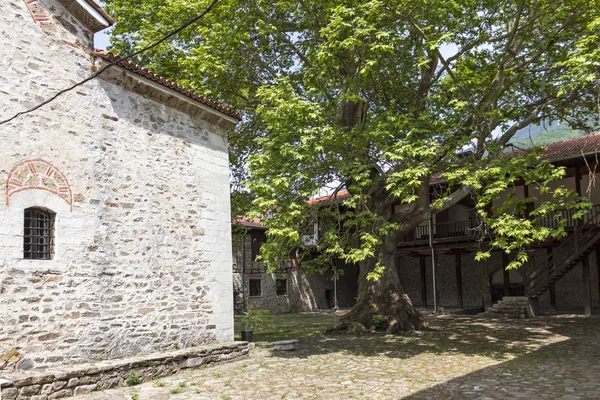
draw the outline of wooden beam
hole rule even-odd
[[[582,279],[583,289],[582,287],[584,306],[584,314],[589,317],[592,313],[592,307],[591,284],[590,280],[589,259],[587,255],[583,257],[581,262],[582,268]]]
[[[419,259],[420,263],[420,272],[421,280],[420,278],[421,288],[421,304],[423,307],[427,307],[427,295],[426,274],[425,257],[420,255]]]
[[[552,310],[557,311],[556,299],[555,286],[553,283],[549,288],[550,306]],[[549,271],[550,275],[553,273],[554,269],[552,254],[553,254],[553,248],[549,246],[546,250],[546,253],[548,257],[550,262],[549,267]]]
[[[456,252],[455,257],[455,270],[457,289],[457,293],[458,303],[460,308],[463,309],[463,300],[462,279],[462,275],[461,254]]]

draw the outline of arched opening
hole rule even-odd
[[[51,260],[54,256],[54,232],[55,218],[56,214],[48,209],[37,207],[32,207],[24,210],[24,214],[23,255],[24,259]]]

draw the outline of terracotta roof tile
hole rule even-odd
[[[242,217],[237,217],[233,219],[233,224],[236,225],[240,225],[245,226],[250,228],[254,228],[267,229],[262,223],[260,219],[256,218]]]
[[[586,155],[600,153],[600,133],[596,133],[556,142],[543,145],[544,149],[540,157],[541,159],[556,162],[568,159],[572,159]],[[443,172],[438,172],[431,178],[431,183],[440,183],[444,182],[443,176]],[[514,149],[516,150],[504,153],[500,156],[505,157],[516,154],[524,155],[526,151],[519,149]]]
[[[117,65],[130,71],[136,74],[182,94],[189,98],[205,105],[231,117],[241,120],[242,118],[240,113],[236,111],[197,93],[178,84],[150,71],[128,59],[124,59],[111,52],[97,49],[90,54],[97,56],[109,62],[119,61]]]
[[[600,134],[590,134],[558,142],[547,144],[545,149],[541,156],[542,159],[553,161],[557,161],[572,158],[580,157],[584,155],[594,154],[600,152]]]
[[[87,3],[92,7],[99,13],[109,22],[109,26],[114,25],[115,21],[112,17],[107,14],[101,6],[97,4],[95,0],[86,0]]]
[[[340,190],[339,192],[311,199],[307,201],[307,204],[311,206],[316,205],[324,204],[333,203],[334,200],[344,200],[350,198],[350,193],[346,190]]]

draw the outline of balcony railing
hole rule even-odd
[[[433,240],[444,239],[473,238],[477,237],[482,233],[486,234],[487,228],[481,233],[482,225],[477,225],[476,221],[470,220],[460,220],[462,221],[457,221],[434,224],[433,229]],[[429,226],[418,226],[411,232],[404,236],[404,238],[400,241],[404,243],[415,242],[429,242]]]
[[[547,216],[539,220],[541,225],[551,228],[558,228],[561,220],[566,220],[566,228],[573,227],[579,224],[596,223],[597,216],[600,209],[600,204],[592,206],[588,212],[584,215],[582,219],[574,219],[575,210],[560,209],[551,213]]]
[[[489,237],[489,232],[487,226],[474,220],[462,220],[456,221],[433,224],[433,237],[434,241],[466,241]],[[567,229],[572,228],[579,224],[598,223],[597,219],[600,211],[600,204],[592,206],[582,219],[574,219],[575,210],[559,209],[538,220],[540,225],[555,229],[559,227],[562,220],[566,221],[565,225]],[[417,227],[402,238],[400,245],[407,245],[424,244],[429,242],[429,227],[425,225]]]

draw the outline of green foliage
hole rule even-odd
[[[373,326],[378,330],[384,329],[387,325],[388,324],[388,320],[386,316],[379,314],[374,314],[372,320]]]
[[[141,374],[138,373],[134,371],[131,371],[127,376],[125,380],[126,385],[129,386],[133,386],[137,385],[141,383]]]
[[[445,207],[467,188],[472,188],[479,216],[494,233],[493,246],[518,254],[514,267],[526,260],[524,249],[534,241],[565,234],[560,221],[557,229],[545,229],[538,223],[559,207],[575,208],[580,214],[589,203],[575,199],[571,192],[550,184],[565,172],[539,159],[537,149],[520,157],[504,157],[508,143],[519,130],[543,120],[560,122],[588,132],[596,128],[600,54],[600,5],[598,0],[503,2],[487,0],[473,2],[382,0],[305,0],[258,1],[222,0],[204,20],[136,60],[161,74],[242,111],[245,119],[230,136],[234,214],[264,217],[270,211],[268,241],[261,249],[261,259],[272,270],[293,253],[317,271],[329,268],[336,261],[369,263],[369,280],[385,276],[386,255],[403,234],[429,216],[429,185],[434,182],[434,213]],[[174,23],[194,17],[210,3],[206,0],[149,0],[141,2],[106,0],[108,11],[119,19],[111,37],[116,51],[139,49],[173,28]],[[325,187],[332,193],[346,188],[353,197],[310,208],[306,201]],[[317,252],[300,251],[303,235],[310,234],[315,218],[320,224]],[[516,189],[520,182],[530,185],[535,196],[519,200]],[[527,217],[523,211],[527,201],[537,200],[538,208]],[[366,109],[366,117],[357,111]]]
[[[242,315],[240,319],[244,327],[244,331],[253,331],[257,328],[263,328],[269,325],[272,321],[272,316],[269,310],[263,309],[259,309],[248,307],[246,314]]]

